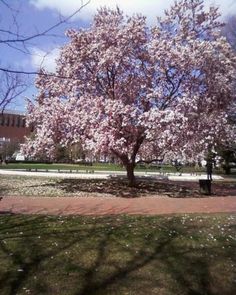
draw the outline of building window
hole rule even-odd
[[[25,128],[26,124],[26,119],[24,117],[22,120],[22,127]]]
[[[15,118],[16,117],[12,116],[12,120],[11,125],[13,128],[15,125]]]
[[[6,126],[9,126],[10,124],[10,117],[8,116],[6,120]]]
[[[5,122],[5,118],[3,114],[0,118],[1,123],[0,121],[1,126],[4,126]]]
[[[16,126],[19,127],[20,127],[21,119],[19,115],[17,118],[17,121]]]

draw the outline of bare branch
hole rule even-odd
[[[11,69],[3,68],[0,67],[0,71],[7,73],[19,74],[26,75],[35,75],[49,77],[53,77],[61,79],[66,79],[77,80],[76,77],[72,77],[59,75],[53,73],[49,73],[42,71],[36,72],[38,71],[31,71],[15,70]]]
[[[6,39],[0,40],[0,43],[24,43],[36,38],[48,36],[47,34],[56,28],[67,22],[80,12],[83,8],[89,4],[91,0],[89,0],[85,3],[84,4],[82,0],[82,4],[79,9],[78,9],[72,14],[67,17],[62,19],[58,22],[45,30],[41,32],[35,34],[31,36],[25,37],[20,37],[20,35],[16,34],[17,36],[17,38],[10,39]]]
[[[21,32],[17,18],[18,15],[21,10],[21,7],[13,7],[5,0],[0,0],[0,3],[9,11],[12,18],[12,26],[8,28],[2,27],[0,30],[1,35],[0,42],[1,45],[5,45],[14,50],[20,51],[21,53],[29,55],[31,53],[28,47],[32,45],[30,41],[42,37],[59,37],[53,31],[60,26],[66,23],[70,20],[82,10],[85,6],[89,4],[90,0],[85,1],[81,0],[81,4],[79,8],[67,17],[60,16],[59,21],[45,30],[41,31],[35,30],[36,33],[30,36],[26,36]],[[6,106],[19,96],[27,89],[27,85],[21,81],[25,81],[25,76],[36,75],[49,77],[54,77],[62,79],[70,79],[70,77],[65,77],[56,75],[52,73],[47,73],[43,70],[37,71],[30,71],[17,69],[13,69],[3,65],[0,69],[1,76],[0,87],[0,111],[4,110]],[[24,79],[20,78],[24,75]]]
[[[3,72],[0,78],[0,97],[1,95],[0,104],[0,110],[3,112],[7,105],[12,102],[15,98],[19,96],[24,92],[25,92],[28,86],[19,74],[10,73],[8,72]]]

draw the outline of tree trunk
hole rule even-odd
[[[135,179],[134,172],[135,164],[131,163],[129,163],[125,165],[127,173],[128,183],[130,187],[135,187],[136,182]]]
[[[229,164],[225,164],[223,167],[225,174],[227,175],[231,174],[231,168]]]

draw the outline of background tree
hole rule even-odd
[[[28,86],[26,79],[24,79],[21,75],[17,73],[1,72],[0,75],[0,112],[3,112],[6,107],[12,102],[19,96],[24,93]]]
[[[156,26],[151,28],[147,26],[145,17],[138,15],[128,18],[119,9],[113,10],[103,8],[98,11],[90,28],[85,30],[69,30],[67,34],[71,40],[62,50],[57,65],[57,76],[39,76],[35,82],[39,92],[36,103],[29,105],[28,123],[34,123],[36,127],[36,138],[33,144],[29,141],[23,148],[26,153],[35,155],[43,151],[53,156],[56,141],[64,145],[82,142],[86,150],[91,150],[95,153],[109,154],[117,157],[126,168],[130,186],[135,185],[134,170],[137,157],[149,160],[155,157],[173,157],[193,159],[197,155],[203,155],[209,147],[234,135],[232,128],[228,128],[226,111],[234,99],[232,92],[232,84],[235,71],[235,57],[230,46],[220,34],[221,24],[218,19],[218,9],[212,7],[206,13],[201,0],[182,0],[174,4],[158,22]]]
[[[232,141],[230,141],[223,145],[221,145],[217,147],[217,151],[219,155],[222,159],[221,164],[222,162],[222,167],[227,175],[231,173],[232,163],[236,163],[236,143],[234,138]],[[228,15],[225,20],[225,25],[222,30],[222,35],[226,37],[227,40],[232,47],[232,48],[236,53],[236,16],[234,15]],[[229,122],[232,126],[233,129],[235,129],[236,123],[236,104],[233,104],[231,108],[228,111],[228,118]],[[236,82],[234,85],[234,92],[236,95]]]
[[[0,145],[0,159],[4,160],[8,159],[7,160],[13,156],[16,151],[20,149],[20,142],[16,140],[10,142],[2,142]]]
[[[218,154],[222,159],[221,163],[224,170],[225,174],[230,174],[231,172],[231,168],[235,167],[236,163],[236,146],[232,144],[228,146],[219,148],[218,153]]]

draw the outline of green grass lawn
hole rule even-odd
[[[45,169],[52,170],[59,170],[57,169],[64,170],[106,170],[104,171],[112,170],[110,171],[124,170],[121,165],[111,164],[95,163],[91,166],[76,164],[56,164],[58,163],[53,164],[33,163],[35,164],[23,163],[10,163],[6,165],[0,165],[0,169],[42,169],[47,170]]]
[[[74,294],[81,295],[122,294],[137,295],[141,294],[176,295],[211,295],[231,295],[236,294],[236,216],[231,214],[214,214],[212,215],[176,215],[161,217],[138,217],[132,216],[100,217],[65,217],[6,215],[0,215],[0,294],[54,294],[67,295]]]

